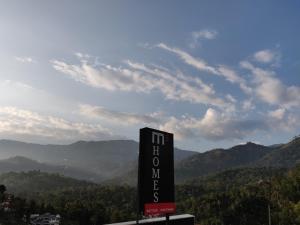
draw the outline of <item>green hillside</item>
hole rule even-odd
[[[283,176],[287,171],[287,169],[281,168],[268,168],[265,167],[261,168],[245,168],[225,170],[225,171],[215,174],[207,176],[202,176],[198,178],[192,179],[186,182],[185,184],[196,186],[202,186],[209,190],[221,191],[225,191],[232,188],[236,187],[240,187],[248,185],[254,185],[258,183],[263,180],[267,180],[271,177]]]
[[[300,163],[300,137],[296,137],[288,143],[280,146],[274,150],[274,151],[269,154],[266,155],[259,160],[254,164],[257,166],[262,166],[279,167],[283,167],[287,168],[292,167]]]
[[[223,171],[227,171],[222,175],[227,176],[231,170],[233,174],[237,171],[247,173],[248,179],[262,177],[270,173],[284,171],[284,168],[290,168],[300,163],[300,138],[297,138],[286,144],[273,145],[269,147],[252,143],[248,143],[243,145],[238,145],[228,149],[215,149],[202,153],[198,153],[175,163],[175,184],[181,184],[187,182],[199,182],[207,176],[212,176]],[[104,182],[104,184],[115,184],[136,186],[137,182],[137,164],[133,169]],[[243,168],[243,170],[233,170],[238,168]],[[230,185],[230,180],[225,179]],[[246,177],[241,174],[241,177]]]
[[[183,160],[176,166],[175,171],[175,178],[178,183],[197,177],[223,171],[228,169],[240,167],[246,167],[274,150],[263,145],[259,145],[252,143],[248,143],[244,145],[238,145],[233,147],[229,149],[217,149],[195,155]]]
[[[38,170],[42,172],[52,173],[56,173],[60,174],[64,176],[71,177],[76,179],[85,180],[98,183],[104,180],[102,179],[105,179],[98,174],[94,173],[81,169],[73,167],[60,165],[55,165],[47,163],[41,163],[37,161],[24,157],[20,156],[16,156],[11,158],[0,160],[0,174],[6,173],[9,172],[25,172],[29,171]]]
[[[176,194],[177,214],[190,213],[196,216],[196,223],[203,225],[268,225],[268,207],[270,203],[272,225],[300,225],[300,165],[287,171],[264,169],[238,169],[226,171],[203,179],[176,186]],[[6,180],[8,185],[7,192],[15,191],[21,198],[15,198],[14,201],[20,202],[13,207],[16,207],[13,219],[19,218],[17,212],[22,212],[29,207],[32,213],[44,212],[48,211],[61,214],[63,218],[63,225],[78,225],[83,224],[88,225],[135,220],[136,194],[136,188],[127,186],[111,186],[91,185],[56,175],[36,172],[29,173],[7,174],[7,179],[2,178],[1,182]],[[21,200],[25,197],[29,197],[31,192],[40,191],[33,197],[36,202]],[[36,186],[27,184],[31,182],[36,182]],[[29,185],[32,189],[21,187]],[[54,189],[49,189],[50,185]]]
[[[38,193],[49,192],[55,191],[67,188],[76,188],[96,185],[89,182],[84,181],[80,181],[72,178],[67,177],[57,174],[53,174],[37,171],[30,171],[28,172],[22,172],[18,173],[14,172],[5,173],[0,175],[0,184],[5,185],[8,190],[12,193],[16,194],[16,195],[32,197],[36,196]]]

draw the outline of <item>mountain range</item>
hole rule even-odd
[[[98,182],[105,179],[110,179],[134,168],[137,164],[139,143],[131,140],[121,140],[89,142],[81,141],[68,145],[44,145],[20,142],[9,140],[0,140],[0,168],[0,173],[11,171],[22,171],[20,170],[28,171],[33,169],[42,171],[59,173],[70,176],[74,178],[82,178],[86,176],[85,180],[94,181]],[[182,150],[175,148],[174,154],[176,162],[195,154],[196,152]]]
[[[300,137],[292,139],[289,143],[269,146],[265,146],[249,142],[242,145],[238,145],[228,149],[215,149],[202,153],[198,153],[175,163],[175,182],[178,184],[190,181],[198,182],[197,179],[202,180],[204,176],[212,175],[229,170],[243,168],[260,168],[263,170],[276,170],[280,168],[290,168],[300,163]],[[135,185],[137,181],[136,179],[137,175],[137,167],[132,170],[110,180],[105,182],[109,184],[122,184]]]
[[[238,145],[228,149],[216,149],[206,152],[196,154],[179,162],[175,168],[175,176],[178,183],[200,177],[205,175],[209,175],[228,170],[238,168],[265,168],[269,169],[290,168],[295,166],[300,163],[300,137],[296,137],[286,144],[282,144],[269,146],[265,146],[249,142],[243,145]]]
[[[0,173],[12,171],[18,172],[23,171],[39,170],[44,172],[57,173],[74,178],[99,183],[103,182],[107,184],[123,184],[136,185],[138,148],[138,143],[131,140],[101,141],[95,142],[89,142],[81,141],[68,145],[43,145],[26,143],[7,140],[0,140]],[[290,143],[269,146],[265,146],[249,142],[242,145],[238,145],[228,149],[215,149],[202,153],[175,149],[175,177],[176,183],[182,183],[190,180],[199,179],[204,176],[210,175],[227,170],[239,168],[287,168],[292,167],[300,162],[300,137],[295,137]]]
[[[204,175],[212,174],[218,172],[233,168],[242,167],[249,167],[253,163],[269,154],[275,149],[261,145],[249,142],[242,145],[238,145],[228,149],[214,149],[210,151],[202,153],[197,154],[181,161],[177,165],[175,170],[176,178],[179,182]]]

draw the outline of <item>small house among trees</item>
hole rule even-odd
[[[33,225],[59,225],[60,223],[60,219],[61,219],[60,215],[53,215],[49,213],[46,213],[41,215],[37,214],[32,214],[30,217],[30,224]]]

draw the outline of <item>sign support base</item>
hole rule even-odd
[[[195,218],[193,215],[187,214],[183,214],[181,215],[177,215],[169,216],[168,225],[195,225]],[[167,219],[166,220],[167,214],[166,216],[153,218],[146,219],[142,219],[138,220],[138,224],[143,225],[166,225]],[[137,221],[135,219],[134,221],[130,221],[118,223],[114,223],[110,225],[136,225],[137,223]]]

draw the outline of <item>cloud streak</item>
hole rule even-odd
[[[49,116],[41,114],[28,110],[21,109],[16,107],[0,107],[0,133],[1,137],[14,137],[50,140],[63,141],[72,141],[86,139],[86,140],[95,139],[104,139],[113,138],[113,134],[107,129],[98,124],[92,124],[73,122],[57,117],[53,116]]]
[[[158,113],[154,113],[149,115],[144,115],[132,113],[114,111],[98,106],[94,106],[83,104],[82,103],[79,107],[80,114],[87,117],[94,118],[103,119],[108,121],[111,123],[115,123],[119,125],[150,125],[154,125],[159,124],[160,120],[158,117],[159,115]]]
[[[201,103],[207,105],[211,105],[219,107],[230,107],[231,105],[227,102],[222,99],[217,97],[212,85],[208,85],[204,83],[201,79],[185,75],[179,72],[172,74],[167,71],[161,69],[156,67],[152,68],[148,67],[143,64],[128,62],[128,65],[132,68],[153,76],[159,79],[156,85],[160,90],[168,99],[188,101],[192,103]]]
[[[227,66],[223,65],[215,66],[210,66],[205,60],[198,58],[193,57],[193,56],[186,52],[181,50],[181,49],[170,47],[163,43],[161,43],[156,46],[162,49],[166,50],[175,54],[185,63],[195,68],[200,71],[209,73],[210,74],[221,76],[231,83],[235,84],[239,84],[240,87],[245,93],[250,94],[252,91],[250,87],[246,84],[246,80],[242,78],[234,71]]]
[[[149,93],[157,90],[161,92],[165,97],[167,99],[179,101],[187,101],[192,103],[196,103],[208,105],[212,105],[218,107],[230,107],[231,105],[227,101],[216,96],[215,91],[211,85],[206,84],[200,79],[185,75],[180,72],[174,73],[155,66],[150,67],[143,64],[127,61],[125,65],[128,67],[124,68],[117,68],[110,65],[106,65],[94,66],[85,61],[80,61],[80,64],[76,65],[68,64],[62,61],[55,60],[51,61],[53,67],[58,71],[69,76],[73,79],[77,81],[96,88],[102,88],[111,91],[116,91],[114,90],[143,93]]]
[[[29,57],[15,57],[15,60],[21,63],[36,63],[36,62],[33,58]]]
[[[272,50],[266,49],[259,51],[255,53],[254,52],[253,58],[255,61],[266,64],[271,63],[278,64],[280,60],[280,54],[277,52]]]
[[[209,73],[217,75],[218,73],[218,71],[213,67],[208,65],[204,60],[196,58],[192,56],[186,52],[181,50],[181,49],[170,47],[167,45],[163,43],[161,43],[156,46],[160,48],[176,54],[178,56],[187,64],[192,66],[201,71],[209,72]]]
[[[189,47],[191,48],[195,48],[199,46],[199,42],[202,40],[211,40],[215,39],[218,34],[218,32],[214,30],[208,29],[203,29],[205,30],[196,31],[192,32],[191,35],[191,42],[189,43]]]

